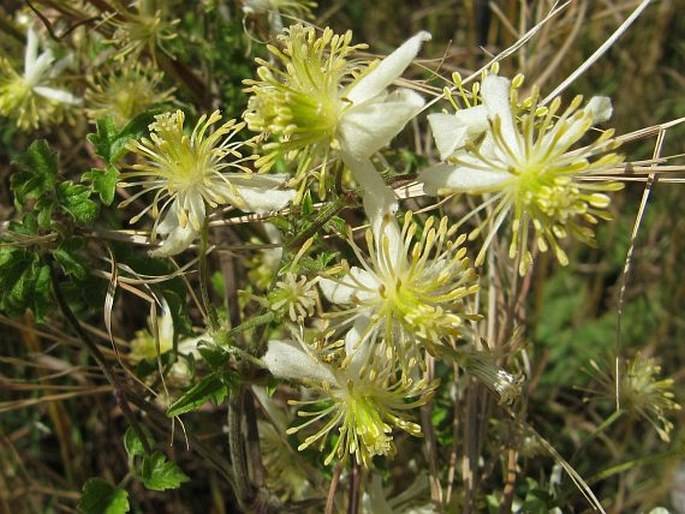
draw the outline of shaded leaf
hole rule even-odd
[[[191,411],[203,405],[211,400],[218,404],[225,398],[228,393],[228,389],[221,378],[217,373],[213,373],[201,380],[187,391],[176,401],[171,405],[167,411],[167,416],[172,417]]]
[[[100,478],[92,478],[85,483],[83,489],[83,493],[78,505],[78,512],[85,514],[123,514],[129,512],[130,508],[128,500],[128,495],[127,491],[115,487],[106,481]]]
[[[184,482],[188,481],[189,477],[174,463],[169,461],[163,453],[157,451],[152,454],[144,457],[140,472],[142,473],[140,477],[145,487],[151,490],[161,491],[171,489],[176,489]]]

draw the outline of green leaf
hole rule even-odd
[[[66,181],[59,184],[58,192],[62,208],[67,212],[78,222],[82,224],[88,224],[93,222],[97,217],[99,213],[99,208],[98,204],[90,199],[91,192],[86,186],[75,184],[71,181]]]
[[[97,120],[96,125],[97,132],[89,134],[87,138],[93,145],[96,152],[105,162],[109,166],[113,165],[125,155],[127,151],[126,145],[132,139],[137,139],[148,131],[149,124],[154,120],[154,116],[160,113],[161,109],[154,109],[137,116],[119,131],[116,126],[111,116],[108,116]]]
[[[112,116],[107,116],[96,121],[96,133],[88,134],[87,139],[92,144],[97,155],[99,156],[108,164],[112,164],[112,144],[117,139],[118,132]]]
[[[151,490],[160,491],[178,488],[184,482],[188,481],[189,477],[173,462],[169,462],[163,453],[157,451],[152,454],[144,456],[141,471],[141,479],[145,487]]]
[[[141,440],[137,435],[133,429],[129,427],[125,432],[124,441],[124,446],[126,451],[129,458],[129,462],[133,463],[134,457],[144,455],[145,452],[143,444]]]
[[[187,391],[176,401],[171,405],[167,411],[167,417],[173,417],[191,411],[203,405],[208,401],[212,400],[216,403],[221,403],[228,393],[228,389],[221,377],[218,373],[212,373],[201,380]]]
[[[85,279],[87,271],[86,268],[76,253],[82,246],[82,240],[77,238],[71,238],[71,239],[63,241],[61,245],[55,250],[52,253],[56,261],[59,263],[66,275],[75,277],[80,280]]]
[[[15,162],[19,169],[11,178],[11,187],[13,191],[17,208],[23,210],[26,206],[27,200],[39,198],[46,193],[54,190],[56,184],[57,170],[57,161],[56,154],[52,152],[45,140],[38,140],[31,144],[25,154],[18,158]]]
[[[123,514],[129,512],[130,508],[128,500],[128,495],[127,491],[115,487],[106,481],[100,478],[92,478],[85,483],[83,489],[83,493],[78,505],[78,511],[83,514]]]
[[[2,247],[0,251],[0,310],[4,311],[11,316],[22,316],[27,309],[32,309],[39,322],[50,306],[50,271],[48,266],[42,263],[40,255],[25,249]]]
[[[91,182],[93,190],[98,193],[103,204],[108,206],[112,204],[115,196],[116,187],[119,177],[119,173],[117,169],[110,165],[108,165],[105,169],[97,168],[93,168],[88,172],[84,173],[82,177],[83,181]]]

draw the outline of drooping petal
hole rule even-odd
[[[61,90],[45,86],[37,86],[32,89],[36,94],[57,102],[72,105],[80,105],[83,100],[75,96],[68,92]]]
[[[404,43],[379,63],[377,67],[357,82],[348,92],[346,96],[352,103],[356,104],[364,102],[378,95],[396,79],[399,77],[415,58],[419,51],[423,42],[431,39],[431,34],[425,31],[421,31]]]
[[[311,381],[320,383],[326,382],[332,385],[338,384],[335,376],[329,367],[315,359],[301,348],[298,344],[290,341],[276,340],[269,340],[267,351],[262,360],[271,373],[276,377],[290,380]]]
[[[446,160],[458,149],[463,147],[471,138],[476,136],[485,131],[489,128],[487,107],[481,105],[460,110],[454,114],[440,113],[434,113],[427,116],[441,160]]]
[[[157,248],[149,252],[152,257],[167,257],[176,255],[186,250],[197,236],[198,232],[193,229],[189,222],[185,226],[181,226],[178,214],[178,200],[174,201],[162,220],[156,227],[156,234],[160,236],[166,236],[161,245]]]
[[[229,179],[240,199],[235,205],[248,212],[263,213],[282,209],[295,198],[296,191],[289,189],[282,189],[288,177],[284,175],[260,175],[254,174],[247,177],[237,177]]]
[[[371,223],[375,234],[379,233],[382,220],[386,213],[394,214],[397,210],[398,206],[396,198],[393,191],[386,185],[379,173],[368,158],[359,159],[355,157],[343,150],[342,155],[343,160],[350,169],[355,179],[364,193],[363,198],[363,204],[365,212]]]
[[[489,171],[467,167],[463,165],[440,164],[433,167],[420,171],[418,179],[424,183],[424,191],[430,195],[437,195],[443,192],[462,192],[475,193],[491,191],[501,189],[503,183],[512,179],[512,175],[506,172],[493,170]]]
[[[387,95],[383,93],[371,100],[359,105],[355,105],[345,112],[338,126],[338,132],[341,146],[356,158],[363,158],[368,157],[390,142],[404,127],[406,123],[418,114],[425,103],[424,99],[417,93],[403,87]]]
[[[198,235],[198,232],[194,230],[189,223],[184,228],[177,224],[176,227],[169,231],[167,236],[160,247],[150,252],[150,256],[155,257],[168,257],[176,255],[186,250]],[[165,233],[161,231],[162,223],[158,227],[158,234]],[[166,219],[170,219],[168,215]],[[176,217],[173,218],[177,221]]]

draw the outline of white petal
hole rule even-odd
[[[595,96],[590,99],[585,108],[584,111],[593,115],[593,124],[606,122],[612,117],[613,109],[610,97],[601,96]]]
[[[271,373],[276,377],[286,379],[320,382],[327,382],[332,385],[337,384],[337,380],[329,367],[318,361],[306,352],[298,345],[290,341],[274,340],[269,340],[266,354],[262,358],[262,360]]]
[[[51,50],[47,50],[37,58],[29,68],[25,70],[24,80],[27,85],[32,88],[39,84],[43,80],[54,59]]]
[[[402,74],[415,58],[423,42],[431,39],[431,34],[425,31],[421,31],[403,44],[392,53],[380,62],[378,66],[355,84],[346,95],[349,100],[356,104],[371,99],[380,93]]]
[[[195,231],[199,232],[204,224],[206,213],[205,201],[201,194],[193,192],[188,192],[184,197],[185,202],[184,204],[184,208],[188,214],[189,223]]]
[[[260,175],[254,174],[246,178],[229,178],[241,200],[237,205],[240,209],[250,212],[262,213],[282,209],[295,198],[296,191],[289,189],[281,189],[286,181],[286,175]]]
[[[189,223],[184,227],[180,226],[176,209],[176,203],[174,203],[163,219],[158,225],[156,231],[158,235],[167,235],[161,246],[150,252],[151,257],[167,257],[176,255],[187,249],[199,233],[193,229]]]
[[[170,350],[173,346],[174,331],[173,318],[171,314],[169,306],[166,300],[162,298],[161,316],[158,315],[157,322],[158,335],[160,346],[162,352]]]
[[[323,294],[328,301],[335,304],[351,304],[355,302],[355,297],[363,301],[371,298],[374,295],[356,286],[355,280],[360,282],[370,289],[374,289],[378,287],[378,282],[375,277],[362,268],[354,266],[350,270],[350,274],[353,278],[344,277],[339,281],[323,278],[319,280],[319,285]]]
[[[442,113],[434,113],[427,116],[440,157],[443,161],[450,157],[458,147],[462,146],[466,139],[467,128],[458,122],[454,114]]]
[[[27,43],[25,51],[25,57],[24,68],[25,74],[31,73],[30,71],[34,66],[38,52],[38,36],[33,27],[29,27],[27,33]]]
[[[512,180],[512,176],[504,171],[488,171],[447,164],[441,164],[419,172],[419,178],[424,184],[424,191],[430,195],[444,194],[446,192],[461,192],[476,193],[500,190],[508,180]]]
[[[454,114],[438,113],[431,114],[427,116],[432,131],[441,160],[446,160],[458,149],[463,147],[469,140],[485,131],[489,128],[487,108],[483,105],[479,105],[474,107],[460,110]]]
[[[407,122],[417,115],[421,110],[425,102],[419,94],[403,87],[387,95],[382,94],[371,100],[362,104],[355,105],[344,113],[338,128],[341,146],[356,158],[366,158],[387,144],[403,129]]]
[[[57,102],[72,105],[79,105],[83,102],[80,98],[76,97],[70,93],[62,90],[60,90],[45,86],[37,86],[33,88],[36,93],[44,97]]]
[[[176,255],[186,250],[197,236],[198,234],[189,224],[185,227],[181,227],[179,226],[169,234],[160,247],[150,252],[150,256],[155,257],[168,257]]]
[[[518,136],[512,114],[509,94],[510,88],[510,81],[505,78],[497,76],[489,75],[482,81],[481,94],[482,100],[487,109],[490,120],[500,118],[502,133],[504,139],[512,151],[518,156],[521,152],[519,147]]]

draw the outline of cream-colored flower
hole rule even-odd
[[[148,211],[155,220],[153,234],[167,236],[161,247],[152,252],[153,255],[166,256],[174,255],[186,249],[200,231],[206,216],[206,206],[214,207],[227,204],[249,212],[262,212],[283,208],[294,196],[294,191],[283,189],[285,176],[253,174],[248,165],[254,158],[242,156],[241,148],[251,143],[236,138],[243,125],[232,119],[222,124],[213,133],[208,133],[212,125],[221,119],[219,111],[201,117],[190,135],[184,132],[185,113],[179,110],[157,115],[150,127],[150,139],[144,138],[128,145],[129,150],[143,157],[146,161],[134,165],[132,171],[122,174],[123,187],[143,186],[141,190],[119,205],[124,207],[147,193],[155,192],[152,202],[130,221],[135,222]]]
[[[477,318],[469,309],[466,299],[478,290],[477,276],[469,264],[465,248],[461,247],[466,236],[456,237],[456,230],[449,225],[446,217],[438,221],[431,216],[422,228],[407,212],[401,231],[393,216],[388,212],[378,226],[378,230],[367,230],[366,238],[368,257],[351,241],[360,266],[353,266],[340,278],[321,278],[320,287],[330,302],[343,307],[342,311],[329,313],[327,317],[334,320],[339,329],[347,330],[345,340],[348,355],[365,362],[379,356],[382,360],[399,358],[409,370],[416,362],[420,347],[438,355],[443,347],[463,333],[465,320]]]
[[[56,62],[51,49],[46,49],[39,55],[39,45],[38,36],[33,28],[29,27],[27,33],[27,42],[24,58],[24,71],[22,75],[16,72],[6,57],[0,57],[0,115],[16,118],[18,126],[23,129],[35,129],[41,123],[49,120],[58,113],[58,109],[62,104],[75,106],[80,104],[81,100],[65,90],[55,87],[56,80],[72,60],[69,56],[63,58]]]
[[[288,430],[289,434],[312,430],[312,434],[306,437],[297,449],[301,450],[316,445],[321,452],[332,434],[337,435],[325,460],[327,465],[335,458],[346,459],[352,455],[363,467],[369,467],[374,455],[393,455],[395,450],[392,434],[394,427],[415,436],[421,435],[421,427],[409,419],[407,412],[424,404],[433,392],[438,383],[428,383],[425,379],[414,380],[402,374],[392,366],[379,369],[368,367],[340,366],[341,362],[326,364],[311,351],[305,350],[304,345],[285,341],[270,341],[267,352],[262,359],[273,375],[283,379],[300,381],[315,393],[316,399],[290,402],[304,408],[298,411],[298,416],[308,418],[305,422]]]
[[[118,65],[117,69],[110,68],[99,74],[91,80],[90,86],[85,95],[86,103],[86,111],[91,121],[95,122],[98,118],[109,115],[113,117],[116,124],[124,125],[136,116],[144,112],[153,105],[171,100],[174,88],[160,90],[160,83],[164,74],[152,70],[150,66],[144,66],[138,62],[131,64]]]
[[[337,159],[340,151],[354,159],[365,159],[388,143],[424,105],[424,99],[412,90],[401,88],[389,92],[387,88],[398,78],[414,59],[424,41],[430,39],[430,33],[421,32],[411,38],[375,66],[362,63],[353,56],[366,45],[351,45],[352,33],[336,34],[328,27],[318,38],[314,28],[298,25],[289,28],[279,39],[284,49],[268,47],[277,63],[259,60],[258,79],[245,81],[251,95],[244,117],[250,129],[273,137],[277,140],[263,145],[266,153],[257,163],[258,167],[269,168],[280,154],[291,158],[299,156],[301,160],[296,179],[302,183],[315,157],[321,158],[324,164],[320,179],[320,195],[325,196],[325,165],[333,153]]]
[[[583,179],[602,172],[623,161],[620,156],[612,152],[618,145],[612,130],[602,131],[595,141],[586,144],[580,143],[596,123],[606,121],[611,113],[611,103],[607,97],[594,97],[581,109],[582,96],[577,98],[560,114],[561,99],[555,98],[548,107],[538,106],[538,92],[519,104],[517,90],[523,78],[515,79],[514,86],[505,78],[489,75],[475,91],[481,103],[471,101],[468,108],[457,111],[454,115],[442,113],[430,115],[429,120],[443,164],[425,170],[420,175],[428,194],[459,192],[489,195],[481,207],[489,209],[485,222],[471,234],[472,239],[483,230],[490,232],[475,264],[481,264],[492,237],[507,219],[511,217],[510,257],[521,256],[520,273],[525,274],[532,261],[528,240],[533,231],[539,248],[544,251],[551,247],[561,264],[568,264],[568,259],[558,241],[569,236],[589,244],[594,241],[593,225],[600,219],[608,219],[610,198],[604,192],[620,189],[622,184],[614,182],[592,182]]]

